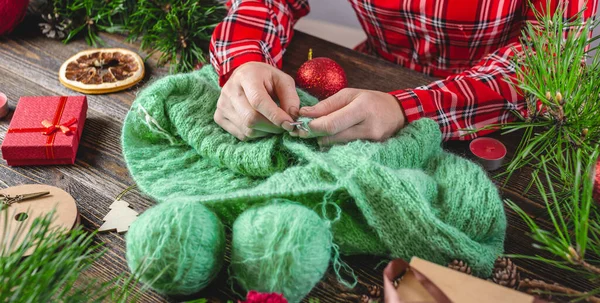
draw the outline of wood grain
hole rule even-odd
[[[102,224],[102,218],[110,211],[109,207],[119,193],[134,183],[129,175],[121,153],[120,134],[123,120],[139,89],[149,82],[166,74],[165,68],[155,68],[155,59],[149,58],[147,66],[147,77],[141,84],[124,92],[88,97],[89,106],[88,117],[75,165],[69,166],[23,167],[9,167],[0,161],[0,179],[9,185],[33,183],[48,184],[62,188],[76,198],[84,227],[93,230]],[[60,85],[56,74],[62,62],[77,52],[89,48],[83,41],[75,41],[66,45],[39,35],[37,28],[30,25],[20,28],[8,37],[0,37],[0,90],[8,96],[10,106],[13,111],[19,96],[31,95],[80,95]],[[293,76],[298,68],[306,59],[309,47],[313,49],[315,57],[324,56],[336,60],[347,72],[349,86],[383,91],[391,91],[428,84],[435,79],[402,68],[388,62],[335,45],[297,31],[292,43],[285,54],[283,70]],[[344,258],[353,268],[359,279],[359,285],[353,290],[346,289],[337,282],[332,274],[328,274],[308,296],[317,298],[322,302],[358,302],[361,295],[367,293],[366,287],[373,284],[381,285],[382,259],[369,256],[353,256]],[[104,243],[109,250],[86,275],[106,281],[128,270],[126,263],[124,235],[110,233],[98,235],[98,241]],[[502,193],[522,207],[543,226],[549,226],[545,209],[539,201],[528,199],[522,194],[530,180],[530,171],[525,169],[512,176]],[[232,292],[224,269],[213,284],[201,293],[187,297],[168,298],[151,291],[143,292],[140,298],[141,302],[174,302],[205,297],[214,302],[223,302],[240,299]],[[580,290],[591,286],[587,280],[533,261],[515,260],[517,264],[527,273],[536,278],[559,283]],[[509,224],[505,246],[506,252],[512,254],[543,254],[533,248],[527,227],[513,211],[506,209]],[[142,212],[153,205],[152,201],[133,191],[124,197],[135,211]],[[126,43],[121,35],[102,35],[108,47],[120,47],[138,51],[138,45]],[[511,157],[519,140],[518,133],[505,137],[496,136],[507,145]],[[462,142],[446,143],[446,148],[456,153],[466,155],[466,144]],[[3,140],[11,116],[0,121],[0,140]],[[505,177],[493,177],[499,186],[503,184]]]

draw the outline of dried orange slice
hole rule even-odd
[[[134,85],[143,79],[145,71],[143,60],[138,54],[129,50],[117,48],[106,48],[102,49],[93,49],[80,52],[68,59],[61,67],[59,73],[59,80],[65,86],[73,90],[88,94],[102,94],[120,91],[128,88]]]

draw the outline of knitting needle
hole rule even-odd
[[[289,124],[293,126],[294,126],[299,129],[304,131],[309,132],[309,130],[306,126],[305,128],[305,124],[304,122],[296,121],[298,122],[293,122]]]

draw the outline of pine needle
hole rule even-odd
[[[535,248],[549,253],[550,257],[537,255],[533,256],[519,255],[511,256],[543,262],[560,269],[566,270],[595,282],[600,278],[599,262],[594,261],[600,259],[600,227],[597,208],[593,198],[594,174],[599,152],[600,128],[600,51],[591,57],[589,50],[591,42],[588,38],[598,24],[593,18],[583,22],[581,12],[569,20],[563,20],[565,3],[561,2],[554,15],[536,11],[537,25],[529,24],[523,32],[522,43],[524,47],[523,55],[514,59],[517,67],[515,84],[524,94],[527,106],[528,117],[519,117],[519,121],[501,125],[490,126],[506,132],[524,129],[524,134],[513,159],[507,168],[508,177],[514,172],[526,166],[533,168],[532,182],[545,206],[552,226],[550,230],[543,229],[523,210],[513,202],[506,201],[508,207],[514,210],[529,227]],[[573,299],[582,300],[600,293],[599,286],[574,295]],[[593,62],[587,66],[584,62],[589,58]],[[549,0],[545,11],[550,11]]]
[[[512,201],[506,201],[507,206],[516,212],[528,226],[531,232],[530,236],[534,241],[534,247],[550,253],[555,259],[540,256],[512,255],[511,257],[528,259],[543,262],[558,268],[570,271],[587,278],[591,281],[597,281],[600,277],[600,269],[598,262],[588,260],[598,260],[600,256],[600,226],[597,222],[598,218],[597,208],[593,199],[594,170],[599,151],[593,152],[588,159],[584,159],[583,150],[577,150],[575,158],[573,176],[574,174],[573,189],[566,199],[561,200],[555,190],[548,167],[544,164],[542,166],[543,179],[535,172],[532,177],[540,194],[546,205],[546,209],[551,220],[553,229],[549,230],[542,229],[528,214]],[[588,290],[584,295],[600,292],[600,287]],[[543,157],[541,163],[546,163]],[[589,163],[585,167],[584,163]]]
[[[100,32],[129,34],[128,40],[133,41],[140,39],[141,49],[149,52],[149,56],[155,53],[159,54],[158,65],[169,64],[171,73],[192,71],[199,62],[206,63],[205,53],[213,30],[226,14],[226,7],[217,0],[186,0],[178,1],[156,0],[54,0],[54,13],[73,21],[63,42],[67,43],[78,37],[83,37],[90,46],[104,45]]]
[[[135,40],[141,36],[141,48],[152,53],[157,52],[161,54],[159,58],[159,66],[169,63],[171,72],[185,72],[193,70],[198,62],[206,62],[203,49],[207,48],[213,30],[224,17],[227,10],[215,0],[205,0],[201,1],[193,0],[172,1],[158,0],[138,0],[137,9],[130,17],[127,26],[130,32],[129,40]]]
[[[570,19],[563,20],[566,3],[560,2],[555,14],[547,14],[542,11],[535,11],[537,22],[528,23],[523,32],[522,41],[523,51],[513,59],[516,69],[516,79],[506,79],[521,90],[526,101],[528,117],[517,115],[518,121],[500,125],[491,125],[482,129],[500,129],[504,134],[523,129],[524,135],[511,162],[505,170],[509,178],[512,173],[526,166],[530,166],[535,170],[540,170],[543,165],[553,168],[548,170],[553,177],[565,184],[565,188],[570,188],[576,170],[573,159],[580,149],[583,153],[583,166],[587,166],[590,153],[597,149],[600,139],[600,86],[597,81],[600,77],[600,51],[591,58],[590,47],[591,41],[589,37],[599,21],[591,18],[583,22],[583,10]],[[551,11],[549,0],[545,11]],[[593,62],[589,65],[584,64],[588,58]]]
[[[0,280],[2,284],[0,288],[0,302],[136,302],[139,298],[139,293],[134,294],[134,289],[138,281],[135,275],[121,275],[116,278],[106,282],[102,282],[86,277],[85,273],[95,261],[99,260],[105,253],[103,246],[94,242],[95,232],[87,232],[80,226],[67,233],[64,229],[52,228],[51,223],[54,216],[53,212],[42,217],[34,219],[30,229],[22,228],[23,224],[9,237],[8,222],[11,215],[8,208],[0,212],[5,220],[4,233],[0,235]],[[26,256],[26,251],[34,249],[31,255]],[[23,241],[19,245],[17,240],[22,237]]]

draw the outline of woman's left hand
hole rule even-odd
[[[345,88],[332,96],[311,107],[304,107],[299,110],[299,115],[314,118],[309,124],[311,135],[303,130],[294,130],[291,135],[305,138],[318,136],[318,143],[322,146],[328,146],[360,139],[375,141],[383,141],[391,137],[404,126],[406,120],[403,110],[398,101],[393,95],[382,92],[349,88]]]

